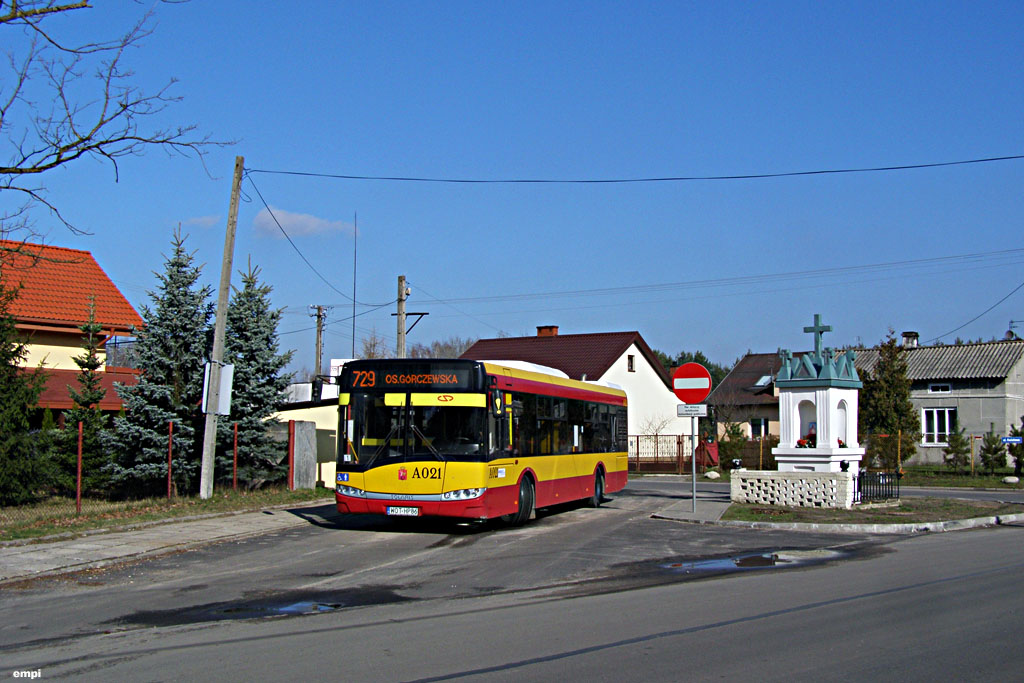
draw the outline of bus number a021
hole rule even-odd
[[[440,467],[429,467],[426,466],[422,467],[413,468],[412,479],[435,479],[439,480],[442,479],[442,471]]]
[[[375,371],[368,371],[354,370],[353,372],[352,387],[374,387],[376,383]]]

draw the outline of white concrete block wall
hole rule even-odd
[[[732,470],[731,475],[731,498],[732,502],[773,506],[839,508],[850,509],[854,501],[855,478],[853,472],[786,472],[747,470]]]

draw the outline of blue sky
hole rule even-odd
[[[757,174],[941,162],[1024,154],[1024,5],[1018,2],[779,2],[761,3],[223,2],[156,6],[156,32],[128,57],[140,84],[153,91],[173,78],[182,101],[165,112],[166,121],[195,124],[214,139],[238,141],[208,154],[209,177],[200,163],[154,151],[121,162],[118,183],[109,165],[90,159],[45,176],[50,199],[91,236],[74,236],[43,213],[36,224],[53,244],[90,250],[136,307],[147,302],[179,221],[211,287],[218,283],[234,156],[242,155],[249,170],[239,217],[234,270],[253,260],[284,310],[281,343],[298,351],[293,369],[312,366],[314,340],[308,305],[330,305],[324,358],[351,354],[353,219],[358,214],[358,301],[393,302],[399,274],[410,280],[409,310],[431,312],[409,335],[409,344],[443,338],[534,334],[536,325],[558,324],[563,333],[639,330],[652,347],[671,353],[700,350],[716,362],[729,363],[747,351],[810,348],[803,329],[817,312],[835,329],[826,344],[875,343],[890,329],[918,331],[925,342],[966,323],[1022,284],[1024,200],[1024,160],[903,171],[743,180],[608,184],[441,184],[299,177],[253,172],[275,170],[344,175],[487,179],[606,179]],[[147,7],[105,2],[103,7],[54,20],[70,38],[112,36]],[[1024,312],[1024,288],[980,319],[943,339],[1000,337]],[[356,343],[372,329],[394,344],[394,308],[357,307]],[[265,197],[301,252],[331,284],[314,273],[272,224],[254,187]]]

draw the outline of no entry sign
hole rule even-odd
[[[699,404],[707,397],[711,390],[711,379],[709,371],[703,366],[697,363],[689,362],[677,368],[673,374],[673,391],[681,402],[688,404]]]

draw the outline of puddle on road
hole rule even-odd
[[[847,554],[840,551],[818,549],[820,550],[792,550],[739,555],[730,557],[679,562],[661,564],[662,568],[676,573],[689,574],[714,573],[754,570],[791,568],[822,563],[844,557]]]
[[[365,587],[361,588],[327,591],[290,591],[268,596],[205,604],[177,609],[140,611],[116,620],[120,624],[155,626],[181,625],[217,621],[311,615],[335,611],[352,607],[387,604],[409,600],[390,587]]]

